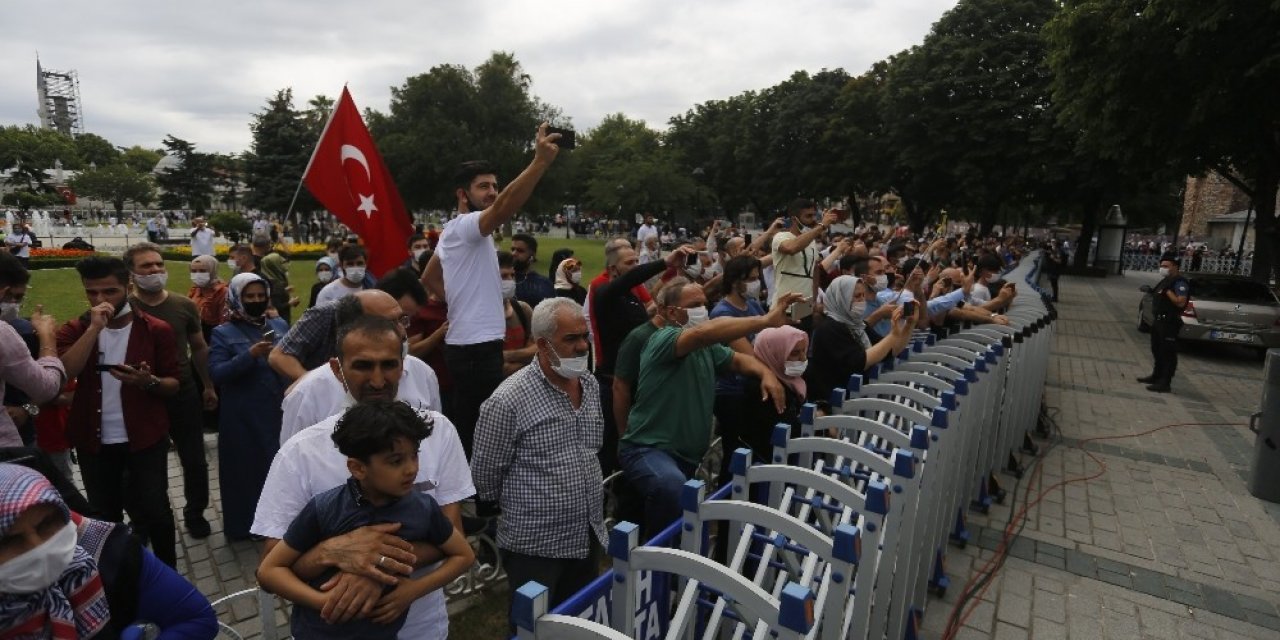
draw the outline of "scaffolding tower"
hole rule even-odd
[[[43,68],[37,57],[37,72],[38,114],[43,128],[57,131],[73,137],[84,133],[84,128],[78,77],[76,71],[56,71]]]

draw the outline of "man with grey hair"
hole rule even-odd
[[[606,539],[603,521],[602,475],[595,458],[601,447],[604,423],[597,381],[586,372],[589,347],[587,324],[580,306],[571,299],[556,297],[543,300],[533,311],[530,330],[537,347],[536,360],[507,378],[480,407],[471,465],[479,500],[497,501],[503,512],[496,533],[512,595],[527,581],[536,580],[550,589],[551,606],[587,585],[597,575],[600,550]]]

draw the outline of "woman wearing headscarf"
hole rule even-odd
[[[220,387],[222,398],[219,427],[219,466],[225,471],[218,476],[225,536],[232,540],[248,539],[255,509],[272,460],[278,448],[282,418],[281,406],[286,384],[267,363],[267,357],[274,345],[289,329],[281,318],[267,318],[267,310],[270,298],[270,285],[264,278],[252,273],[242,273],[232,278],[228,300],[230,314],[229,321],[215,329],[209,362],[211,377]]]
[[[870,367],[902,351],[908,345],[914,321],[904,323],[902,309],[894,310],[889,334],[873,345],[866,333],[864,318],[867,298],[873,294],[860,279],[850,276],[841,276],[832,281],[825,292],[825,317],[823,322],[817,323],[813,332],[811,357],[806,373],[808,399],[815,401],[827,401],[833,388],[845,388],[850,375],[863,373]]]
[[[218,260],[212,256],[202,255],[191,260],[190,273],[192,285],[187,295],[197,306],[206,343],[210,342],[213,329],[224,321],[226,316],[227,285],[218,277]]]
[[[570,298],[580,304],[585,304],[587,290],[580,284],[582,276],[582,266],[580,261],[572,256],[560,261],[555,271],[554,280],[554,288],[558,297]]]
[[[191,584],[138,543],[125,525],[92,520],[71,511],[47,479],[32,469],[12,464],[0,465],[0,638],[9,639],[120,637],[139,638],[153,631],[161,639],[207,640],[217,636],[217,620],[207,599]]]
[[[731,452],[735,448],[744,446],[752,449],[757,460],[770,460],[772,430],[777,424],[784,423],[798,429],[800,408],[807,400],[807,386],[804,376],[809,360],[808,354],[809,340],[807,335],[796,327],[784,326],[764,330],[757,334],[752,346],[755,356],[771,370],[782,384],[786,393],[784,411],[778,412],[772,400],[764,400],[758,377],[744,377],[742,417],[737,430],[738,442],[728,442],[724,451]]]
[[[315,266],[316,280],[312,287],[308,307],[312,307],[316,306],[317,298],[321,290],[331,282],[337,270],[337,262],[335,258],[327,255],[318,259]]]

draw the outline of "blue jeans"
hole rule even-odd
[[[642,536],[645,540],[657,534],[681,516],[680,497],[683,484],[696,473],[697,467],[682,460],[665,451],[653,447],[624,444],[619,449],[619,461],[625,477],[630,485],[645,498],[645,521]]]

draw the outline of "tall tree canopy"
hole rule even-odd
[[[209,154],[196,151],[195,144],[168,134],[163,142],[167,155],[175,158],[176,162],[158,173],[155,180],[164,191],[159,200],[160,206],[166,208],[179,208],[188,207],[201,216],[211,207],[214,191],[214,158]]]
[[[294,206],[294,211],[310,211],[320,208],[307,190],[298,191],[306,167],[333,102],[321,102],[323,95],[312,99],[313,110],[324,110],[323,114],[312,112],[301,112],[294,108],[292,89],[284,88],[269,99],[263,111],[255,115],[250,127],[253,135],[252,149],[244,155],[243,163],[245,184],[249,191],[244,198],[245,204],[278,217],[285,216],[297,193],[297,202]],[[227,180],[227,184],[234,185],[235,180]]]

